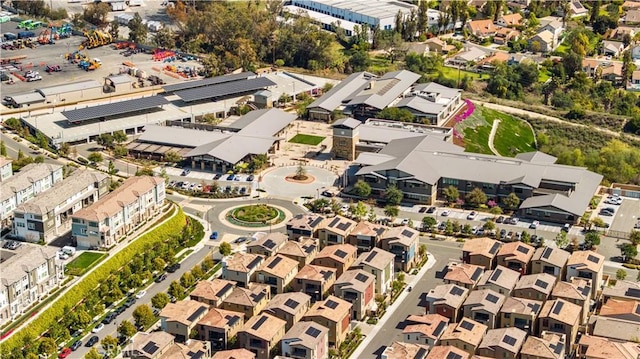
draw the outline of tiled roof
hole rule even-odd
[[[468,318],[463,318],[459,323],[450,325],[440,339],[441,341],[452,340],[459,340],[465,343],[471,344],[474,347],[480,344],[487,330],[487,326],[478,322],[472,320]]]
[[[577,305],[562,299],[558,299],[554,300],[547,300],[539,316],[541,318],[549,318],[568,325],[578,325],[580,320],[580,316],[582,308]]]
[[[602,270],[604,263],[605,258],[604,256],[593,251],[574,251],[569,258],[567,262],[567,266],[571,266],[581,270],[588,270],[594,272],[598,272]]]
[[[452,281],[465,284],[474,285],[479,281],[482,276],[484,272],[484,267],[471,264],[464,263],[460,263],[452,262],[447,267],[447,272],[443,279],[446,281]]]

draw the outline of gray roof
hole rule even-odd
[[[231,74],[214,77],[200,80],[181,82],[174,84],[163,86],[163,90],[166,92],[173,92],[181,90],[207,86],[217,84],[235,81],[242,80],[256,76],[256,74],[252,72],[243,72],[236,74]]]
[[[102,88],[102,84],[95,80],[86,80],[77,82],[43,88],[37,90],[44,96],[54,95],[67,93],[75,91],[90,90],[88,89]]]
[[[2,265],[2,274],[0,277],[0,281],[4,286],[8,286],[24,277],[27,271],[31,271],[38,267],[48,259],[55,258],[56,254],[57,248],[50,246],[44,246],[34,245],[27,243],[23,243],[20,247],[15,250],[8,250],[0,249],[0,262]]]
[[[411,110],[426,114],[438,115],[447,105],[437,103],[426,99],[422,97],[418,96],[412,96],[410,97],[406,97],[399,101],[394,107],[402,108],[405,107]]]
[[[174,94],[179,97],[182,101],[187,102],[197,101],[209,99],[216,101],[220,98],[249,92],[254,92],[261,89],[276,85],[276,83],[265,77],[257,77],[255,78],[245,79],[207,86],[193,88],[177,91]]]
[[[374,275],[361,269],[352,269],[346,271],[335,281],[334,286],[336,288],[340,288],[343,290],[351,289],[360,293],[364,293],[366,289],[375,279]]]
[[[293,325],[290,330],[286,333],[282,339],[283,342],[288,342],[289,346],[295,347],[300,346],[314,351],[317,348],[318,344],[328,333],[329,329],[312,321],[301,321]]]
[[[364,89],[353,94],[354,95],[347,104],[347,106],[364,105],[370,106],[379,109],[383,109],[388,106],[420,79],[421,75],[412,72],[407,70],[400,70],[387,73],[382,77],[370,82],[370,86],[365,87]]]
[[[338,120],[333,123],[332,127],[344,126],[345,127],[352,128],[352,129],[362,125],[362,124],[363,123],[358,120],[348,117],[347,118],[343,118]]]
[[[4,181],[2,185],[2,189],[0,197],[0,201],[4,201],[14,196],[19,191],[29,188],[35,182],[49,176],[56,171],[60,170],[63,166],[43,163],[34,163],[26,166],[9,178]]]
[[[278,109],[270,108],[272,109],[266,109],[251,111],[241,117],[228,126],[228,128],[241,130],[237,134],[252,136],[273,136],[287,126],[298,117],[294,114],[285,112]]]
[[[331,89],[313,102],[307,107],[309,109],[317,107],[328,111],[332,111],[342,105],[344,100],[353,94],[360,91],[365,88],[371,79],[377,77],[373,74],[365,72],[358,72],[352,74]]]
[[[450,136],[452,132],[450,128],[401,123],[396,121],[392,121],[376,119],[368,119],[365,123],[358,127],[359,142],[372,142],[386,144],[393,140],[427,135],[445,137]]]
[[[133,82],[133,78],[126,74],[119,74],[121,75],[116,75],[108,76],[106,79],[110,80],[114,85],[123,84],[128,84],[132,82]]]
[[[488,348],[494,351],[493,347],[500,347],[512,353],[518,354],[525,340],[527,333],[519,328],[513,327],[509,328],[491,329],[486,332],[479,348]]]
[[[494,291],[490,289],[483,289],[481,290],[475,290],[470,292],[468,296],[463,305],[463,307],[471,306],[471,310],[483,310],[489,313],[494,314],[498,314],[506,298],[505,296]],[[490,300],[492,296],[498,299],[494,301]]]
[[[608,286],[603,289],[603,296],[608,297],[622,298],[632,300],[640,301],[640,283],[628,280],[617,280],[614,286]]]
[[[483,275],[478,283],[478,288],[482,288],[483,286],[493,284],[501,288],[508,289],[506,290],[510,291],[515,287],[518,282],[520,275],[520,273],[500,265],[499,265],[493,270],[485,271]]]
[[[549,164],[553,164],[556,162],[557,158],[539,151],[534,151],[532,152],[520,153],[515,156],[516,159],[521,159],[521,160],[533,163]]]
[[[462,89],[457,89],[444,86],[434,82],[430,82],[428,83],[424,83],[415,85],[413,89],[415,91],[430,93],[439,94],[445,97],[450,98],[456,97],[462,93]]]
[[[32,93],[28,93],[10,96],[13,102],[17,104],[17,105],[28,104],[43,102],[46,101],[44,97],[41,93],[37,92],[30,92]]]
[[[598,316],[593,327],[593,335],[613,339],[625,341],[633,341],[640,337],[640,325],[636,322],[613,318]]]
[[[523,184],[536,189],[542,180],[565,182],[575,184],[575,190],[568,196],[561,194],[550,194],[531,197],[523,201],[520,208],[528,208],[544,206],[552,206],[570,213],[581,216],[587,207],[603,176],[589,171],[586,168],[526,161],[518,158],[508,158],[470,153],[463,153],[463,148],[444,141],[439,137],[429,136],[418,137],[392,141],[379,152],[382,155],[394,157],[393,159],[371,166],[365,166],[358,171],[357,175],[373,174],[387,170],[397,169],[405,173],[407,178],[412,178],[433,185],[443,177],[455,179],[497,184],[513,183]]]
[[[466,51],[464,51],[460,53],[455,56],[455,59],[460,60],[462,60],[468,62],[472,61],[476,61],[487,56],[486,52],[476,47],[472,47]]]
[[[278,316],[275,312],[276,309],[281,310],[294,316],[298,313],[303,309],[299,304],[307,304],[307,308],[305,308],[305,312],[309,307],[311,298],[308,294],[301,292],[291,292],[287,293],[283,293],[273,296],[264,309],[266,311],[273,315]],[[294,306],[291,306],[286,302],[293,303],[293,302],[298,303]]]
[[[374,248],[370,251],[361,253],[353,265],[354,267],[358,267],[365,264],[379,270],[383,271],[394,261],[395,255],[379,248]]]
[[[146,142],[173,146],[188,147],[192,148],[215,141],[227,138],[230,134],[217,131],[210,131],[196,130],[179,127],[171,127],[156,125],[146,125],[143,132],[137,140],[141,142]]]
[[[48,213],[56,209],[60,205],[59,212],[63,211],[68,206],[74,204],[81,200],[82,196],[78,197],[75,202],[66,203],[68,199],[73,197],[95,183],[102,181],[110,177],[106,174],[101,172],[89,170],[79,170],[74,172],[68,177],[54,185],[50,190],[41,193],[31,200],[18,206],[15,210],[15,212],[36,214],[41,215]]]
[[[535,251],[531,261],[542,261],[553,265],[562,269],[566,264],[570,256],[568,252],[558,248],[546,247],[547,246],[539,248]]]

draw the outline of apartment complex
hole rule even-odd
[[[133,230],[139,225],[160,213],[166,196],[164,179],[159,177],[138,176],[128,178],[116,189],[93,204],[77,212],[72,215],[72,235],[77,242],[77,246],[81,248],[107,248],[113,246],[125,235]]]

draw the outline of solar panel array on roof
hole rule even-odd
[[[486,296],[487,301],[488,301],[495,304],[499,299],[500,298],[490,293]]]
[[[310,228],[311,227],[315,227],[321,223],[323,219],[322,217],[315,217],[311,223],[309,223]]]
[[[316,246],[314,245],[309,245],[304,247],[304,251],[307,253],[312,253],[316,248]]]
[[[292,309],[296,309],[299,304],[300,303],[292,299],[287,299],[284,304],[286,306]]]
[[[273,249],[276,245],[276,244],[273,240],[269,239],[263,243],[263,246],[269,249]]]
[[[459,326],[466,330],[472,330],[474,328],[475,324],[468,321],[462,321]]]
[[[584,285],[586,286],[580,287],[578,288],[581,293],[583,296],[587,296],[588,295],[590,291],[590,287],[588,285]]]
[[[149,342],[143,347],[143,351],[150,354],[154,354],[159,348],[159,346],[154,342]]]
[[[386,228],[382,227],[378,227],[375,231],[378,236],[379,234],[379,236],[383,234],[386,230]]]
[[[192,322],[209,310],[208,309],[208,308],[204,306],[201,306],[193,313],[187,318],[188,321]]]
[[[369,278],[367,276],[361,273],[357,273],[359,274],[356,274],[355,279],[363,283],[367,281],[366,280]]]
[[[232,315],[226,315],[225,318],[227,321],[229,326],[232,327],[237,323],[240,318],[240,317],[235,315],[231,316]]]
[[[477,267],[471,277],[472,282],[473,281],[476,281],[482,274],[483,273],[483,269],[479,267],[478,268]]]
[[[401,232],[402,235],[406,237],[410,237],[413,236],[413,232],[409,230],[405,229]]]
[[[530,303],[526,305],[530,308],[532,312],[537,313],[539,313],[538,312],[540,308],[540,304],[536,303]]]
[[[264,322],[268,320],[267,316],[263,315],[257,321],[252,327],[252,330],[258,330]]]
[[[347,255],[347,253],[339,249],[335,252],[335,255],[341,258],[345,258]]]
[[[455,286],[453,286],[450,291],[450,294],[457,296],[463,295],[464,291],[462,288]]]
[[[170,103],[162,96],[151,96],[136,99],[117,102],[72,110],[62,112],[69,122],[76,123],[91,120],[105,118],[111,116],[125,114],[131,112],[142,111]]]
[[[196,352],[192,351],[191,351],[187,353],[187,355],[189,358],[190,359],[201,359],[204,357],[205,353],[201,351]]]
[[[548,259],[551,254],[553,251],[553,249],[548,247],[543,251],[541,258]]]
[[[271,269],[275,268],[281,261],[283,259],[280,257],[275,257],[273,260],[267,267]]]
[[[490,254],[495,255],[498,250],[500,246],[500,243],[496,242],[497,243],[494,243],[489,251]]]
[[[490,279],[492,281],[496,281],[501,276],[502,272],[502,270],[500,269],[495,269]]]
[[[337,308],[338,304],[337,302],[330,300],[326,300],[328,301],[324,304],[328,307],[332,309],[333,309]]]
[[[625,293],[626,296],[632,296],[630,297],[640,298],[640,289],[632,288],[628,288],[626,292]]]
[[[218,297],[222,297],[222,296],[233,288],[233,286],[231,283],[227,283],[223,288],[216,293],[217,298]]]
[[[563,307],[564,303],[559,301],[558,301],[554,307],[553,311],[553,315],[554,314],[558,315],[561,311]]]
[[[587,260],[593,263],[599,263],[599,258],[595,256],[591,255],[588,255]]]
[[[324,279],[327,280],[328,280],[333,276],[333,272],[327,270],[325,271],[321,271],[321,275],[322,274]]]
[[[335,217],[329,224],[329,227],[333,227],[340,222],[340,218],[339,217]]]
[[[183,90],[175,92],[174,94],[181,98],[184,102],[189,102],[222,97],[253,91],[267,87],[276,85],[277,84],[265,77],[257,77],[259,78],[248,79],[201,87]]]
[[[313,327],[309,327],[305,332],[306,334],[315,338],[321,333],[321,330],[318,329]]]
[[[435,330],[434,331],[434,335],[438,338],[444,329],[447,323],[443,321],[440,321],[437,326]]]
[[[254,301],[254,302],[258,303],[267,295],[263,292],[259,292],[261,293],[253,294],[251,296]]]
[[[257,267],[260,262],[262,261],[262,257],[256,257],[246,266],[251,270]]]
[[[545,289],[548,287],[548,283],[543,281],[539,279],[537,279],[535,283],[535,286]]]
[[[163,87],[164,92],[171,92],[194,88],[201,87],[245,79],[257,75],[252,72],[241,72],[243,73],[226,75],[195,81],[191,81],[185,82],[164,86]]]
[[[425,358],[428,351],[425,348],[421,347],[420,347],[415,356],[415,358]]]
[[[459,354],[450,351],[447,355],[446,359],[462,359],[462,356]],[[420,349],[426,351],[426,349],[422,348]]]
[[[337,228],[344,231],[345,230],[347,229],[352,225],[348,222],[342,222],[337,225]]]
[[[640,315],[640,304],[637,304],[636,306],[635,313]]]
[[[503,342],[511,346],[516,345],[514,344],[518,341],[516,339],[508,335],[505,335],[503,338]]]
[[[518,251],[524,254],[528,254],[528,253],[530,249],[526,247],[522,246],[518,246],[517,248],[517,252]]]
[[[367,257],[365,260],[366,262],[370,262],[376,257],[377,253],[376,251],[372,251]]]
[[[553,350],[555,354],[559,354],[563,351],[564,347],[564,344],[562,343],[559,343],[555,344],[551,344],[550,346]]]

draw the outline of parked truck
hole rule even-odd
[[[19,31],[17,35],[18,39],[23,39],[35,37],[36,35],[34,32],[30,31],[21,31],[20,33]]]

